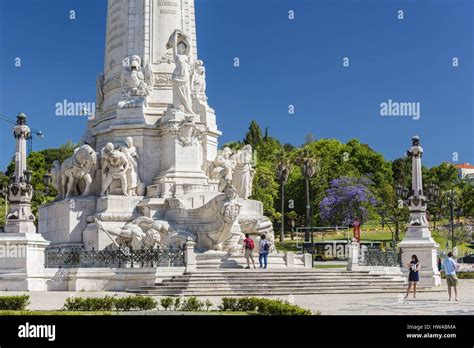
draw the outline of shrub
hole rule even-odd
[[[204,302],[201,301],[194,296],[193,296],[184,300],[182,305],[181,308],[182,311],[200,311],[202,310],[204,306]]]
[[[222,311],[238,311],[238,300],[237,298],[223,297],[222,300],[222,304],[217,308]]]
[[[86,298],[76,297],[71,297],[67,298],[63,307],[62,310],[69,311],[112,311],[114,307],[115,298],[108,296],[103,297],[105,298],[98,298],[90,297]]]
[[[157,303],[154,299],[150,297],[140,296],[127,296],[129,297],[117,298],[115,300],[115,310],[120,311],[145,310],[152,310],[157,308]]]
[[[218,308],[223,311],[244,311],[249,312],[256,311],[260,315],[288,315],[292,316],[297,315],[312,315],[311,311],[289,303],[286,301],[252,297],[240,298],[230,298],[226,297],[222,299],[222,304]]]
[[[249,312],[253,312],[256,311],[257,307],[258,307],[259,299],[254,297],[246,297],[238,299],[238,303],[237,307],[239,311]]]
[[[161,298],[160,303],[163,308],[167,311],[174,303],[174,299],[171,297],[163,297],[165,298]]]
[[[156,309],[157,305],[156,301],[152,297],[136,296],[130,296],[122,298],[118,298],[107,296],[103,298],[98,298],[90,297],[86,298],[76,297],[71,297],[67,298],[63,307],[62,310],[67,311],[110,311],[115,310],[120,311],[143,310],[149,310]]]
[[[474,279],[474,272],[457,272],[456,274],[458,279]],[[446,279],[445,272],[441,272],[441,277],[442,279]]]
[[[174,310],[176,311],[180,310],[181,304],[181,299],[182,301],[181,297],[176,297],[174,300]]]
[[[210,309],[213,305],[212,300],[211,302],[208,298],[204,303],[205,308],[206,306],[206,311],[209,311]]]
[[[257,313],[261,315],[276,315],[283,316],[287,315],[292,316],[311,315],[311,311],[302,308],[296,305],[292,305],[286,301],[265,299],[260,299],[257,309]]]
[[[28,295],[22,295],[20,296],[8,296],[0,297],[0,310],[26,310],[26,307],[30,304],[29,297]]]

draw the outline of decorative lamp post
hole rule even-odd
[[[440,191],[439,187],[436,184],[432,183],[429,185],[428,186],[428,195],[429,201],[431,201],[436,208],[436,201],[437,203],[439,197]],[[433,215],[433,229],[436,230],[436,220],[437,216],[436,209]]]
[[[310,184],[310,180],[315,174],[318,169],[319,171],[319,159],[309,158],[305,157],[300,160],[301,171],[303,176],[305,180],[306,198],[306,220],[305,241],[306,243],[309,242],[309,232],[307,228],[311,226],[311,204],[310,195],[311,189]]]
[[[47,173],[43,175],[43,181],[45,185],[46,189],[45,191],[46,195],[49,195],[49,191],[50,193],[49,187],[52,181],[52,175],[49,173]]]
[[[407,231],[402,241],[398,244],[402,253],[402,265],[405,266],[411,259],[411,255],[417,255],[422,267],[420,274],[420,284],[430,286],[439,286],[441,283],[440,273],[437,267],[437,256],[439,245],[433,240],[426,217],[427,203],[427,199],[423,193],[421,162],[421,158],[423,153],[423,149],[420,145],[420,139],[417,135],[412,138],[412,145],[406,154],[412,159],[412,186],[411,195],[408,199],[410,218],[407,227]],[[397,188],[397,192],[403,195],[403,189]],[[404,272],[409,272],[404,266]]]
[[[455,246],[454,233],[454,205],[457,199],[457,197],[455,192],[452,187],[447,193],[447,197],[448,203],[450,210],[450,220],[451,240],[452,248],[456,247]]]
[[[277,180],[280,182],[281,190],[281,215],[282,215],[281,219],[280,238],[280,242],[284,242],[284,210],[285,200],[284,196],[285,186],[288,180],[290,170],[288,165],[285,160],[282,159],[277,166],[276,173]]]

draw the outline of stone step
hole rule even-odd
[[[250,281],[269,280],[297,280],[295,281],[304,280],[312,280],[316,281],[323,280],[339,279],[344,280],[353,279],[351,280],[378,279],[382,279],[405,278],[405,277],[398,275],[385,275],[363,276],[352,276],[348,277],[332,276],[328,276],[324,277],[320,276],[293,277],[287,275],[278,277],[264,274],[260,274],[255,276],[222,276],[206,277],[184,276],[178,277],[177,275],[169,280],[173,280],[180,279],[190,281],[235,281],[246,280]]]
[[[185,290],[179,291],[170,291],[165,289],[159,290],[128,290],[128,292],[139,293],[144,295],[157,296],[223,296],[263,296],[286,295],[302,295],[325,294],[353,294],[376,293],[395,293],[404,294],[406,291],[406,286],[400,287],[391,286],[386,288],[382,287],[364,288],[351,288],[347,289],[338,287],[325,289],[318,288],[316,289],[277,289],[264,291],[260,289],[256,290],[222,289],[210,289],[199,291],[193,290],[189,291]],[[417,288],[417,292],[436,292],[441,291],[436,288]]]
[[[317,285],[299,285],[295,288],[294,284],[276,285],[265,284],[259,285],[237,286],[228,286],[224,285],[216,286],[210,288],[203,285],[197,285],[191,284],[187,286],[183,286],[179,285],[173,286],[166,285],[162,286],[150,287],[141,288],[141,289],[148,290],[160,289],[185,290],[189,291],[192,290],[225,289],[236,290],[252,289],[255,290],[260,289],[264,290],[279,289],[314,289],[337,288],[343,288],[347,287],[356,288],[387,287],[398,285],[399,286],[404,286],[404,283],[395,284],[388,282],[378,284],[364,283],[336,284],[332,283]]]
[[[405,283],[405,279],[401,278],[397,279],[389,278],[384,279],[368,279],[354,280],[350,279],[344,280],[316,280],[318,281],[310,280],[265,280],[253,281],[249,280],[235,281],[230,282],[225,280],[213,281],[188,281],[176,279],[177,280],[165,280],[161,282],[154,284],[158,286],[171,285],[175,286],[178,285],[185,286],[189,284],[199,285],[216,286],[221,284],[238,285],[244,285],[261,284],[265,285],[272,284],[278,285],[285,284],[291,284],[296,286],[309,284],[313,285],[322,284],[332,283],[337,284],[346,284],[351,283],[355,284],[370,283],[378,284],[379,283],[389,283],[399,281],[397,282]]]

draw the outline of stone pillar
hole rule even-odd
[[[402,254],[403,273],[407,274],[409,270],[405,265],[411,261],[411,255],[417,255],[421,265],[420,276],[420,284],[428,286],[439,286],[441,283],[440,274],[437,267],[437,252],[439,245],[433,240],[426,217],[427,200],[423,193],[421,165],[421,158],[423,150],[420,144],[420,140],[418,136],[412,137],[412,147],[407,151],[407,155],[412,158],[412,194],[408,201],[409,202],[410,218],[405,236],[403,240],[397,245],[401,248]]]
[[[196,271],[196,267],[197,267],[195,254],[194,249],[195,244],[196,244],[191,237],[188,237],[185,244],[184,256],[185,264],[185,273]]]
[[[33,187],[25,180],[24,173],[27,169],[26,164],[26,141],[30,136],[30,129],[26,123],[27,116],[21,112],[17,117],[17,124],[13,129],[13,134],[16,140],[15,164],[14,181],[9,184],[9,192],[10,210],[6,218],[5,233],[36,233],[36,228],[34,224],[35,217],[31,211],[31,200],[33,193]]]
[[[16,141],[15,166],[15,174],[14,179],[9,186],[9,192],[10,210],[6,218],[5,233],[0,233],[0,289],[30,291],[28,290],[46,291],[46,282],[44,278],[45,256],[45,250],[49,243],[41,235],[36,233],[36,228],[34,224],[35,218],[31,211],[31,200],[33,193],[33,188],[26,180],[24,173],[26,169],[26,141],[30,135],[30,130],[26,123],[26,114],[20,113],[17,117],[17,124],[13,130]]]
[[[286,266],[288,268],[294,268],[294,256],[295,256],[293,252],[287,252],[285,256]]]
[[[347,266],[347,270],[352,271],[356,271],[359,266],[359,255],[360,245],[354,238],[351,243],[349,245],[349,256]]]
[[[45,250],[49,244],[40,234],[34,233],[0,233],[0,290],[19,291],[47,291],[47,284],[44,276],[45,262]]]
[[[304,268],[311,269],[312,269],[313,266],[312,261],[312,255],[308,253],[303,254]]]

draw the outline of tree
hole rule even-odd
[[[262,140],[262,134],[261,129],[257,122],[254,120],[252,120],[249,127],[249,131],[246,134],[244,139],[244,143],[252,145],[253,148],[257,147],[257,146]]]
[[[52,187],[49,187],[49,194],[45,196],[46,188],[43,179],[44,175],[51,170],[54,160],[57,160],[62,163],[67,158],[71,156],[76,146],[72,142],[68,142],[60,147],[47,149],[35,152],[30,152],[27,157],[27,167],[32,173],[32,179],[31,183],[34,189],[34,192],[32,200],[32,211],[34,215],[37,215],[39,206],[54,199],[57,194],[56,190]],[[13,174],[15,165],[13,161],[8,165],[7,174],[8,176]],[[44,193],[40,193],[41,190]]]
[[[348,226],[352,224],[354,220],[365,221],[369,215],[369,209],[377,204],[376,200],[369,188],[370,182],[368,179],[345,176],[331,181],[330,188],[326,191],[326,195],[319,205],[321,216],[324,221],[338,225]]]

